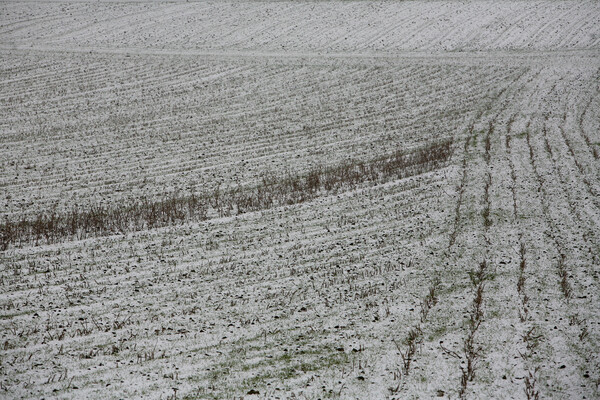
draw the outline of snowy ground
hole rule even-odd
[[[227,2],[4,2],[0,5],[0,218],[12,220],[100,204],[115,207],[138,198],[160,198],[168,193],[198,193],[238,185],[253,187],[267,174],[301,175],[316,165],[334,167],[348,159],[365,160],[450,137],[455,138],[452,160],[435,171],[377,185],[366,182],[351,190],[326,193],[311,202],[172,226],[165,228],[49,244],[12,244],[0,254],[0,398],[135,399],[307,398],[377,399],[432,398],[599,398],[600,389],[600,3],[591,1]]]

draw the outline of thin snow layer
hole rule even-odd
[[[142,196],[150,198],[170,192],[184,193],[210,191],[229,186],[254,184],[268,174],[300,174],[315,165],[336,165],[349,158],[366,160],[441,138],[451,137],[465,126],[474,109],[492,92],[508,85],[520,70],[499,66],[391,65],[320,65],[289,62],[277,65],[245,59],[241,61],[203,61],[187,58],[157,58],[75,54],[66,58],[62,55],[14,54],[10,58],[23,67],[17,70],[5,68],[4,95],[0,102],[2,136],[0,182],[11,195],[3,200],[5,206],[0,214],[16,216],[46,210],[70,210],[74,204],[84,206],[97,203],[100,196],[102,204],[112,204]]]
[[[454,137],[454,152],[449,165],[428,173],[377,185],[366,183],[353,190],[324,194],[311,202],[146,231],[48,244],[12,246],[0,253],[0,398],[120,399],[327,398],[355,399],[454,398],[598,398],[600,377],[600,105],[597,41],[597,2],[401,2],[187,3],[2,3],[3,46],[0,62],[0,219],[26,217],[42,210],[63,211],[95,204],[117,205],[133,199],[259,182],[267,172],[301,174],[316,165],[337,165],[349,158],[366,160],[443,138]],[[177,30],[167,24],[184,16],[208,19]],[[376,51],[387,57],[364,56],[379,36],[391,38]],[[342,14],[347,25],[348,40],[340,27],[326,31]],[[447,39],[451,47],[478,50],[446,53],[438,44]],[[434,53],[403,54],[407,48],[438,51]],[[321,50],[342,52],[334,57],[317,54]],[[416,26],[400,35],[411,17]],[[435,28],[448,34],[436,39]],[[504,29],[490,20],[505,20]],[[331,30],[338,36],[321,39]]]
[[[192,49],[351,52],[419,50],[452,51],[465,50],[530,49],[545,50],[584,48],[597,48],[600,43],[600,4],[596,1],[413,1],[387,2],[353,1],[303,2],[292,1],[272,2],[208,2],[178,2],[83,2],[65,3],[3,2],[1,6],[0,41],[3,45],[30,45],[66,48],[91,46],[172,49]]]

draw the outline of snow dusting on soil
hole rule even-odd
[[[600,394],[600,3],[595,1],[68,1],[7,1],[0,3],[0,399],[486,399],[596,399]],[[188,201],[196,196],[209,204],[201,218],[190,212],[145,228],[122,222],[116,229],[52,234],[52,219],[98,218],[131,213],[136,203],[162,211],[168,198]],[[255,203],[247,211],[226,197],[252,193],[263,199],[276,191],[290,190],[296,201]],[[438,143],[451,143],[450,157],[415,162],[415,149],[433,149]],[[399,172],[386,171],[385,159],[403,153]]]

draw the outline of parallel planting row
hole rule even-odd
[[[4,251],[11,245],[50,243],[68,239],[79,239],[94,235],[102,235],[152,229],[179,223],[205,220],[216,214],[220,217],[310,201],[320,196],[356,189],[362,183],[378,184],[428,172],[444,166],[452,155],[452,139],[407,152],[398,151],[392,155],[366,161],[350,161],[338,166],[313,168],[304,176],[266,176],[258,187],[238,187],[223,191],[218,187],[211,193],[183,195],[172,195],[167,199],[158,201],[142,199],[133,204],[108,207],[99,205],[87,210],[74,208],[68,213],[40,213],[31,219],[7,220],[0,224],[0,250]]]
[[[595,194],[599,184],[596,155],[599,93],[591,83],[598,79],[598,70],[546,66],[513,69],[508,85],[489,89],[452,141],[403,153],[317,169],[295,176],[280,175],[236,191],[212,192],[210,201],[224,201],[207,212],[212,218],[191,224],[188,217],[173,226],[81,241],[67,236],[52,246],[32,246],[32,237],[2,253],[0,320],[3,345],[2,390],[18,397],[63,396],[70,399],[85,396],[176,398],[221,398],[257,393],[269,397],[351,397],[404,398],[419,394],[434,397],[594,398],[598,396],[600,327],[598,258],[600,211]],[[250,198],[248,212],[237,207]],[[411,165],[422,174],[404,173]]]
[[[356,1],[299,2],[294,1],[260,2],[140,2],[92,2],[54,3],[3,2],[1,6],[0,41],[5,46],[30,46],[61,48],[110,48],[128,50],[142,49],[243,51],[310,52],[318,51],[351,53],[382,52],[389,54],[405,50],[447,51],[478,50],[549,50],[598,48],[600,44],[600,5],[595,1],[484,1],[456,2],[452,1],[370,2]]]
[[[585,90],[577,90],[581,83],[598,80],[598,72],[593,69],[567,71],[550,68],[532,68],[499,97],[492,108],[482,113],[463,146],[457,147],[461,168],[455,178],[457,182],[452,232],[447,248],[437,250],[438,264],[450,264],[436,269],[433,275],[442,282],[452,282],[449,297],[438,296],[436,305],[424,324],[419,325],[419,343],[424,350],[412,363],[426,367],[419,378],[408,378],[407,385],[425,390],[427,386],[417,381],[437,366],[440,382],[455,381],[456,394],[462,398],[497,397],[499,393],[520,388],[515,396],[529,399],[573,397],[592,398],[598,395],[600,359],[596,356],[600,340],[598,297],[600,293],[598,266],[600,210],[592,193],[598,186],[598,161],[586,137],[598,138],[598,133],[578,123],[591,109],[586,105],[598,100],[598,90],[592,86]],[[439,306],[444,309],[437,324],[430,322]],[[442,324],[444,334],[435,338]]]
[[[0,398],[122,399],[327,398],[352,399],[460,398],[600,399],[600,137],[599,2],[589,1],[242,2],[6,2],[0,6]]]
[[[74,210],[134,203],[143,198],[153,201],[174,195],[211,192],[220,186],[221,190],[239,186],[257,186],[267,174],[302,176],[319,167],[327,168],[354,160],[367,163],[401,149],[409,149],[452,137],[464,127],[476,108],[487,101],[491,94],[510,83],[520,70],[499,67],[437,66],[414,64],[401,66],[364,63],[345,65],[299,61],[265,62],[259,60],[234,62],[200,61],[193,58],[169,57],[125,57],[101,55],[50,56],[39,53],[19,53],[12,58],[21,68],[5,64],[0,72],[4,89],[0,97],[0,187],[4,192],[0,217],[35,219],[38,214],[62,214]]]
[[[28,397],[61,396],[146,397],[173,396],[175,387],[178,398],[219,398],[244,395],[252,390],[272,396],[286,396],[301,392],[325,395],[341,391],[347,394],[375,390],[385,397],[387,378],[371,374],[378,363],[379,337],[387,343],[420,316],[413,296],[421,296],[420,281],[428,281],[428,265],[422,261],[427,253],[420,241],[443,227],[435,215],[443,211],[444,168],[431,173],[325,197],[306,203],[201,223],[57,245],[10,250],[3,254],[1,315],[3,387],[12,395]],[[339,382],[360,383],[359,376],[365,381],[364,388],[345,389]]]

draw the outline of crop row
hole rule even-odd
[[[25,3],[9,3],[4,6],[0,37],[3,43],[19,45],[26,44],[35,36],[37,45],[69,47],[101,47],[236,50],[360,52],[414,50],[448,50],[542,49],[587,48],[599,45],[598,28],[600,24],[597,2],[538,1],[532,2],[505,1],[488,4],[484,2],[468,3],[419,1],[406,3],[370,2],[298,3],[238,2],[174,4],[106,3],[63,4],[47,3],[37,8]],[[94,18],[103,14],[103,19]]]
[[[122,68],[124,75],[86,81],[86,68],[46,87],[21,95],[22,84],[28,87],[29,82],[15,82],[7,87],[16,97],[4,100],[5,132],[1,142],[0,184],[8,194],[4,200],[4,216],[32,216],[42,211],[68,212],[72,207],[92,208],[99,196],[105,205],[130,202],[140,197],[159,198],[174,192],[202,191],[219,183],[226,187],[259,183],[262,175],[271,171],[292,171],[294,175],[307,173],[313,165],[336,165],[349,158],[366,160],[395,151],[399,142],[404,147],[418,146],[441,137],[453,136],[471,114],[469,110],[511,79],[514,71],[510,69],[412,65],[391,67],[290,65],[265,66],[258,63],[241,63],[235,66],[218,62],[198,63],[180,59],[161,59],[146,65],[126,58],[111,60],[101,56],[81,57],[82,66],[90,63],[102,71]],[[68,88],[68,93],[57,100],[49,96],[61,86]],[[69,72],[72,65],[53,58]],[[118,89],[115,81],[125,81]]]
[[[0,225],[0,248],[5,251],[10,244],[38,243],[42,241],[51,243],[71,237],[83,238],[92,235],[101,235],[151,229],[189,220],[196,221],[206,220],[210,209],[217,210],[220,216],[267,209],[276,206],[296,204],[311,200],[320,195],[351,189],[364,182],[378,183],[422,173],[438,168],[448,161],[452,153],[452,140],[448,140],[408,152],[398,151],[392,155],[377,158],[367,162],[351,161],[335,167],[315,167],[305,176],[264,177],[261,186],[246,188],[240,187],[222,192],[218,187],[211,194],[175,196],[161,201],[141,200],[135,204],[109,208],[99,205],[88,210],[75,209],[65,214],[39,214],[33,219],[23,219],[16,221],[6,221]]]
[[[409,308],[417,307],[407,286],[426,278],[428,270],[415,267],[407,256],[418,243],[418,238],[432,230],[430,213],[442,207],[436,187],[444,180],[441,170],[428,174],[332,196],[295,206],[135,234],[53,246],[30,248],[26,254],[10,250],[3,254],[2,292],[0,329],[5,339],[3,384],[10,393],[22,396],[49,395],[55,389],[68,396],[108,390],[132,398],[134,388],[113,380],[112,374],[137,380],[141,389],[159,385],[161,395],[172,395],[172,386],[179,389],[178,396],[205,390],[204,396],[222,397],[255,389],[263,393],[270,389],[291,390],[279,383],[288,378],[309,382],[316,372],[314,388],[340,391],[341,368],[352,379],[371,370],[370,352],[375,350],[368,335],[386,337],[403,325]],[[98,381],[112,382],[109,389]],[[338,379],[327,378],[332,371]]]

